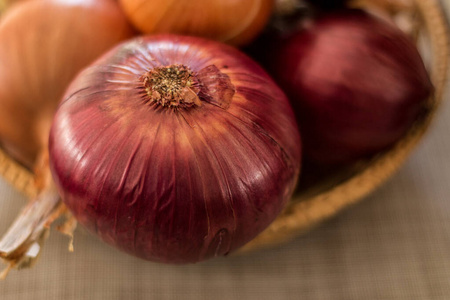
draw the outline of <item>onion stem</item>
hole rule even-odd
[[[49,230],[52,223],[65,214],[66,220],[58,229],[62,232],[72,237],[72,234],[76,226],[76,221],[68,212],[60,197],[56,187],[50,177],[47,176],[51,173],[47,165],[44,172],[45,174],[37,172],[36,179],[46,179],[45,186],[38,195],[31,200],[22,210],[3,237],[0,240],[0,258],[8,265],[0,274],[0,280],[5,279],[10,270],[14,268],[18,269],[31,267],[38,258],[42,247],[49,234]],[[69,250],[72,251],[72,238],[69,245]]]

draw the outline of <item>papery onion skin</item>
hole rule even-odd
[[[227,254],[248,242],[269,225],[280,212],[292,195],[300,170],[301,143],[293,112],[285,95],[259,65],[234,48],[201,38],[170,35],[156,35],[136,39],[115,48],[80,74],[70,86],[53,122],[49,141],[50,164],[54,178],[64,201],[80,223],[108,243],[136,256],[149,260],[170,263],[189,263]],[[198,94],[202,103],[186,107],[171,107],[151,102],[143,87],[142,76],[156,67],[187,66],[204,83],[208,82],[209,93],[203,86]],[[199,75],[209,68],[220,72],[208,77]],[[228,80],[232,85],[232,93],[221,93]],[[211,100],[207,95],[214,95],[214,88],[222,97]],[[219,77],[225,80],[216,85]]]
[[[193,35],[212,39],[234,45],[239,46],[249,43],[253,39],[260,33],[268,21],[272,13],[274,6],[274,0],[242,0],[236,1],[222,0],[160,1],[136,0],[118,0],[130,21],[138,30],[144,33],[169,33]]]
[[[277,49],[271,52],[269,58],[273,76],[288,94],[296,112],[302,136],[305,156],[308,161],[323,165],[339,165],[351,163],[371,156],[390,147],[401,138],[424,111],[427,101],[433,90],[432,84],[420,55],[411,39],[398,29],[380,19],[361,10],[349,9],[325,14],[310,26],[282,40],[277,40]]]
[[[46,147],[50,125],[55,110],[69,83],[79,71],[114,45],[135,35],[135,31],[128,22],[117,4],[114,0],[41,0],[37,1],[25,1],[12,5],[2,17],[0,23],[0,142],[16,160],[32,168],[40,151]]]

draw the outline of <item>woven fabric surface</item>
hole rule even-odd
[[[61,299],[67,300],[172,299],[334,299],[450,299],[450,141],[448,134],[450,127],[450,94],[448,88],[442,104],[429,132],[399,172],[377,191],[359,203],[292,242],[269,249],[217,259],[194,265],[180,266],[163,265],[143,261],[119,252],[100,242],[81,229],[76,232],[74,254],[67,251],[69,239],[56,232],[52,233],[36,266],[28,270],[12,271],[6,280],[0,282],[0,300]],[[28,200],[0,179],[0,233],[4,232],[20,208]],[[450,3],[444,0],[444,4],[450,9]]]

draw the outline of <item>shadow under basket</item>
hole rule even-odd
[[[434,95],[429,99],[428,108],[426,112],[400,141],[390,149],[368,160],[324,178],[306,189],[299,190],[293,197],[285,209],[267,229],[240,250],[241,253],[286,242],[310,229],[322,221],[335,215],[347,207],[361,200],[382,184],[398,170],[427,131],[443,97],[443,91],[445,87],[449,55],[449,39],[448,23],[439,2],[435,0],[414,0],[412,8],[414,16],[418,20],[417,35],[427,41],[419,48],[429,61],[427,65],[435,90]],[[33,174],[15,161],[0,149],[0,176],[18,190],[27,196],[34,197],[37,193],[33,180]]]

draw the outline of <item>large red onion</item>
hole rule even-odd
[[[200,38],[169,35],[158,35],[135,39],[116,47],[80,74],[70,86],[53,122],[49,145],[51,169],[62,198],[79,222],[106,242],[134,255],[148,260],[176,263],[196,262],[213,256],[225,255],[248,242],[271,223],[292,195],[300,169],[300,140],[293,112],[285,95],[258,65],[234,48]]]
[[[372,155],[390,146],[402,137],[421,113],[432,90],[432,85],[421,58],[414,44],[403,32],[378,18],[359,10],[343,10],[327,14],[317,20],[310,26],[277,43],[277,49],[270,55],[274,76],[289,95],[297,113],[303,140],[304,152],[310,161],[323,164],[335,164],[346,163]]]

